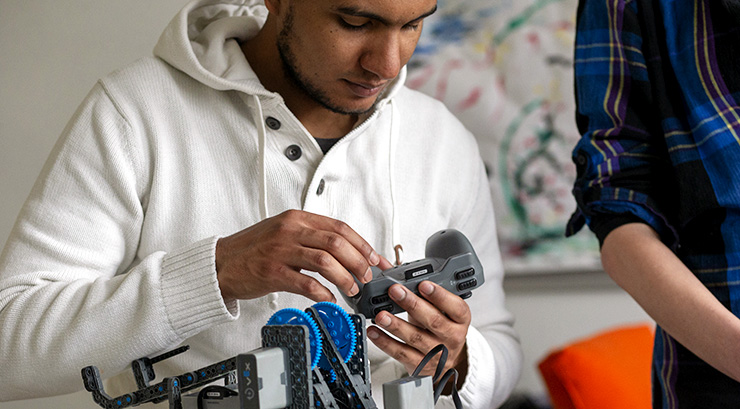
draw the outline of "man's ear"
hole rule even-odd
[[[265,0],[264,2],[266,7],[271,14],[276,15],[280,15],[280,8],[282,5],[283,1],[281,0]]]

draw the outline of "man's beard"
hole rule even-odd
[[[285,23],[278,36],[277,41],[277,46],[285,74],[297,87],[309,97],[327,109],[335,113],[346,115],[362,115],[374,109],[377,102],[378,98],[373,102],[372,106],[366,109],[356,110],[350,110],[344,107],[339,106],[333,103],[329,95],[317,86],[313,84],[303,75],[298,70],[295,56],[290,47],[290,39],[293,35],[292,31],[293,19],[293,12],[291,8],[285,20]]]

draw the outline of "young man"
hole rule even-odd
[[[571,233],[587,222],[602,242],[602,260],[605,269],[657,322],[653,363],[653,408],[723,408],[740,406],[740,286],[740,247],[740,183],[740,142],[739,67],[740,1],[654,0],[623,1],[583,0],[579,7],[575,66],[578,121],[583,138],[573,152],[579,175],[574,191],[579,207],[571,223]]]
[[[99,81],[73,117],[27,201],[0,260],[0,350],[7,369],[21,375],[0,386],[3,398],[16,399],[80,390],[80,368],[94,363],[120,392],[136,389],[128,376],[118,375],[133,358],[152,355],[180,344],[190,344],[191,351],[162,363],[158,373],[178,374],[259,347],[259,330],[276,310],[289,307],[303,309],[318,301],[338,301],[340,291],[353,296],[357,291],[353,276],[367,283],[371,266],[390,267],[387,257],[401,244],[407,260],[423,258],[426,238],[442,228],[458,228],[470,239],[486,270],[486,284],[467,302],[429,282],[421,286],[422,298],[396,285],[389,295],[409,312],[408,320],[386,313],[378,314],[367,335],[377,347],[369,351],[376,402],[382,402],[379,386],[412,370],[432,347],[444,342],[450,350],[448,362],[462,373],[460,395],[468,408],[488,408],[500,404],[512,390],[521,368],[521,351],[503,303],[502,272],[487,181],[473,137],[438,102],[404,87],[405,67],[416,45],[424,18],[436,10],[436,1],[268,0],[265,5],[245,6],[243,1],[198,0],[187,5],[162,34],[153,58],[143,59]],[[51,382],[30,382],[42,367]],[[452,405],[448,397],[440,405]]]

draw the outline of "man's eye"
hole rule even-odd
[[[351,21],[346,20],[343,18],[339,18],[340,22],[343,27],[353,30],[358,30],[366,27],[368,24],[367,22]]]

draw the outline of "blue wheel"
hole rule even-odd
[[[355,332],[356,328],[349,314],[336,304],[328,302],[321,302],[313,305],[313,307],[318,313],[319,317],[325,326],[340,355],[346,364],[355,352],[357,342]],[[318,364],[320,368],[329,371],[333,369],[326,357],[326,354],[322,354]]]
[[[337,380],[337,376],[335,371],[332,368],[329,372],[329,382],[333,383],[334,382]]]
[[[322,355],[322,342],[320,332],[318,326],[312,317],[305,312],[295,308],[287,308],[278,311],[271,316],[266,325],[303,325],[308,327],[309,331],[309,337],[311,360],[311,370],[315,369]]]

